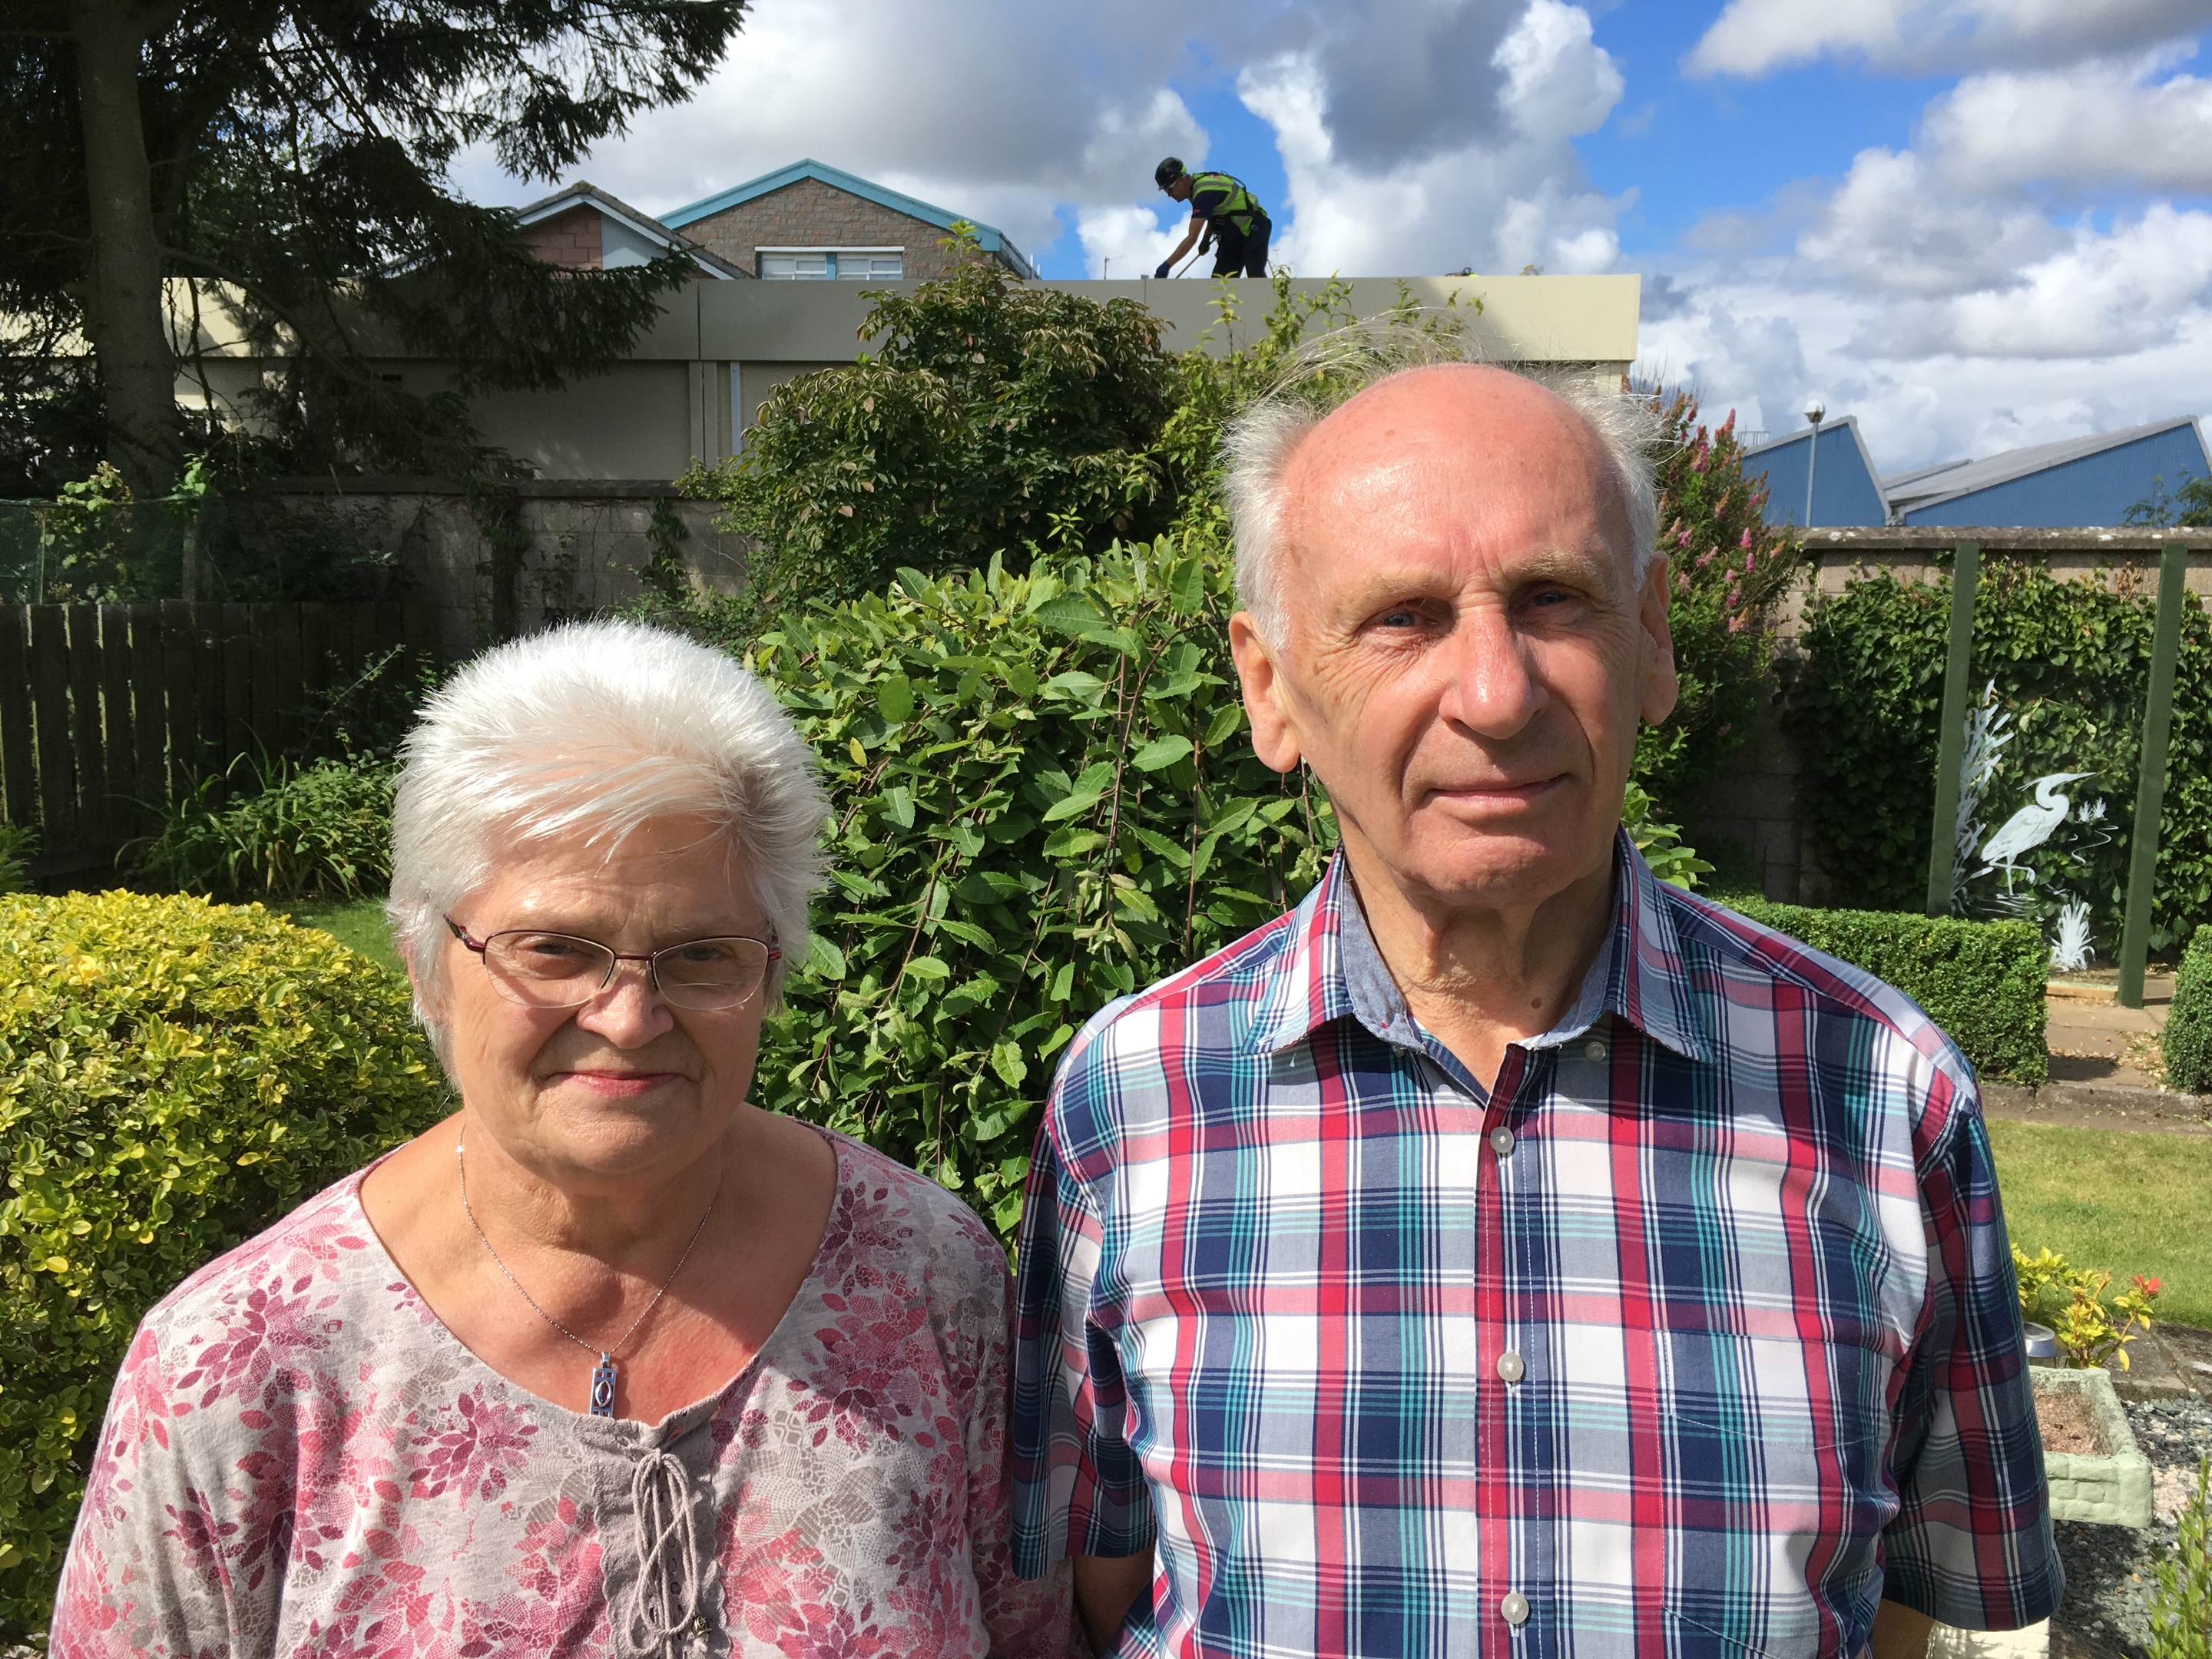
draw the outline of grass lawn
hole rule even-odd
[[[2157,1277],[2165,1284],[2157,1311],[2176,1322],[2212,1328],[2212,1140],[2147,1133],[2120,1133],[1993,1120],[1988,1122],[2011,1240],[2031,1255],[2047,1246],[2076,1266],[2112,1271],[2118,1284],[2133,1272]]]
[[[389,939],[381,897],[337,903],[301,903],[285,909],[273,903],[270,907],[296,923],[325,931],[350,948],[368,957],[397,974],[403,970]]]

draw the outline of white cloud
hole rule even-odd
[[[2000,64],[2064,62],[2193,35],[2205,21],[2203,0],[1731,0],[1683,62],[1688,74],[1756,76],[1826,58],[1913,72]]]
[[[2130,63],[2091,62],[2060,70],[1990,73],[1970,77],[1929,105],[1921,124],[1919,143],[1937,159],[1948,182],[1956,188],[1990,192],[2041,184],[2070,186],[2117,182],[2149,191],[2212,191],[2212,82],[2186,75],[2152,79],[2166,60],[2160,55]]]
[[[1324,64],[1311,52],[1293,52],[1242,72],[1237,87],[1243,103],[1273,128],[1297,211],[1295,225],[1276,244],[1277,257],[1303,272],[1356,275],[1433,272],[1462,268],[1515,271],[1529,264],[1562,272],[1607,270],[1619,254],[1613,223],[1623,204],[1589,189],[1571,140],[1602,125],[1623,94],[1624,79],[1611,56],[1595,45],[1589,14],[1559,0],[1529,0],[1492,50],[1487,67],[1498,76],[1497,127],[1478,141],[1401,156],[1393,166],[1369,166],[1341,143],[1337,90]]]
[[[1164,228],[1154,210],[1129,206],[1082,210],[1078,217],[1078,234],[1085,255],[1085,275],[1119,280],[1148,275],[1179,241],[1184,221],[1179,212]]]

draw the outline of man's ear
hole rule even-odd
[[[1644,724],[1657,726],[1673,712],[1679,696],[1679,678],[1674,657],[1669,616],[1671,564],[1662,551],[1655,551],[1639,592],[1640,713]]]
[[[1271,648],[1249,612],[1238,611],[1229,621],[1230,644],[1239,678],[1255,752],[1261,762],[1281,774],[1296,770],[1303,756],[1297,729],[1281,705],[1286,689]]]

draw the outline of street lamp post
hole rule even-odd
[[[1803,524],[1806,528],[1812,528],[1817,460],[1817,444],[1820,425],[1826,413],[1824,404],[1817,398],[1809,399],[1803,412],[1812,428],[1809,444],[1808,480]]]

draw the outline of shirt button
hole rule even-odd
[[[1518,1592],[1510,1592],[1503,1597],[1499,1605],[1500,1616],[1510,1625],[1517,1628],[1525,1623],[1529,1615],[1530,1608],[1527,1599]]]
[[[1489,1144],[1494,1153],[1501,1158],[1510,1155],[1516,1145],[1516,1137],[1510,1129],[1501,1127],[1492,1131],[1489,1136]]]
[[[1496,1364],[1496,1370],[1501,1379],[1510,1384],[1520,1382],[1525,1374],[1525,1363],[1517,1352],[1509,1351],[1501,1354]]]
[[[1607,1059],[1608,1051],[1607,1043],[1601,1039],[1593,1038],[1583,1045],[1583,1054],[1586,1060],[1594,1062],[1601,1062]]]

